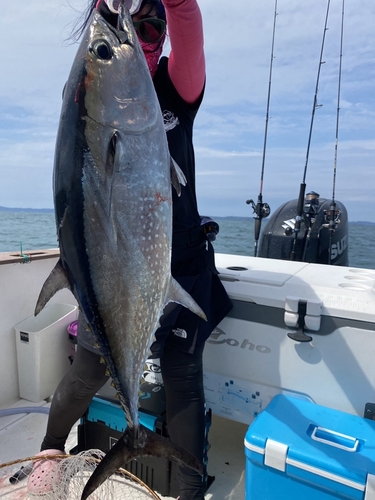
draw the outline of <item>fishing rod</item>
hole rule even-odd
[[[266,150],[269,116],[270,100],[271,90],[272,74],[274,54],[274,45],[276,28],[277,6],[277,0],[275,0],[273,30],[271,52],[269,79],[266,115],[265,128],[262,162],[260,184],[260,190],[256,204],[252,199],[246,201],[247,204],[251,204],[253,211],[256,215],[254,218],[255,219],[254,228],[254,255],[256,258],[258,251],[258,244],[260,233],[262,219],[268,217],[270,214],[270,208],[268,204],[263,202],[263,187],[264,173]]]
[[[331,250],[333,234],[339,221],[340,211],[336,210],[335,192],[336,186],[337,163],[338,147],[339,121],[340,107],[341,89],[342,67],[343,38],[344,26],[344,0],[342,0],[341,26],[340,41],[340,51],[339,62],[338,83],[337,105],[336,122],[335,144],[334,155],[333,184],[332,198],[329,211],[327,215],[329,219],[328,230],[329,228],[328,264],[331,264]]]
[[[319,108],[323,105],[318,105],[317,100],[319,85],[321,68],[324,63],[323,59],[323,53],[327,28],[328,19],[330,4],[330,0],[328,0],[323,35],[319,62],[314,96],[311,120],[310,125],[307,148],[304,170],[302,182],[301,183],[297,206],[297,213],[295,219],[293,244],[292,242],[291,260],[295,260],[296,256],[296,248],[298,236],[301,226],[305,196],[306,184],[306,178],[312,134],[315,112]]]

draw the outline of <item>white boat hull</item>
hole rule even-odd
[[[222,280],[234,304],[234,308],[213,333],[206,345],[204,362],[207,405],[218,415],[247,424],[266,406],[276,393],[294,394],[332,408],[363,416],[366,404],[375,402],[375,271],[230,255],[216,254],[216,262]],[[8,383],[0,385],[0,406],[4,407],[17,401],[19,394],[14,326],[32,314],[42,284],[57,260],[59,253],[55,251],[36,252],[30,264],[21,264],[22,258],[9,254],[1,254],[0,265],[1,328],[0,375]],[[297,329],[286,325],[292,323],[296,313],[290,312],[300,299],[308,303],[306,322],[314,329],[305,332],[313,338],[311,342],[302,343],[291,340],[286,334]],[[67,289],[58,293],[51,302],[76,304],[74,297]],[[247,270],[234,270],[229,267],[242,268]]]

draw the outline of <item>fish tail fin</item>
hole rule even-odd
[[[183,287],[172,277],[171,280],[169,289],[168,300],[170,302],[175,302],[180,304],[187,308],[194,313],[206,321],[208,320],[205,314],[199,306],[195,301]]]
[[[143,426],[139,426],[137,429],[128,426],[123,435],[108,452],[94,471],[84,488],[81,498],[81,500],[85,500],[108,478],[120,468],[123,467],[133,459],[137,457],[149,455],[174,461],[181,465],[191,468],[203,475],[203,466],[199,460],[183,448],[173,443],[168,439],[157,434],[149,430]]]
[[[182,466],[191,468],[203,476],[203,467],[201,462],[194,456],[184,448],[174,443],[168,439],[146,428],[144,428],[147,438],[147,444],[145,448],[148,452],[146,454],[173,461]]]

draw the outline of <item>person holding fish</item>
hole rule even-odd
[[[151,348],[152,356],[160,361],[166,397],[166,409],[168,432],[172,443],[185,449],[196,459],[201,473],[205,435],[205,407],[202,360],[205,340],[230,310],[232,305],[219,278],[215,267],[213,247],[207,236],[207,218],[201,218],[198,211],[195,189],[195,163],[192,137],[194,120],[203,98],[205,83],[205,60],[203,46],[203,31],[201,13],[196,0],[95,0],[90,2],[85,20],[78,34],[82,35],[94,13],[114,31],[124,10],[123,3],[129,11],[138,40],[144,54],[164,120],[169,152],[182,187],[173,191],[173,219],[171,273],[173,277],[171,285],[175,297],[168,300]],[[76,355],[72,366],[57,388],[52,401],[45,437],[41,446],[40,460],[35,461],[28,482],[28,490],[33,493],[47,492],[56,467],[55,462],[42,459],[44,455],[62,454],[66,440],[74,424],[86,411],[93,397],[108,379],[108,374],[90,327],[96,318],[90,320],[85,310],[79,317]],[[180,464],[178,470],[181,500],[204,500],[205,488],[200,472]],[[113,472],[101,471],[102,463],[112,460],[117,444],[98,467],[99,472],[82,498],[86,497]],[[111,57],[111,47],[103,42],[94,42],[90,50],[103,59]],[[206,320],[185,307],[186,291],[204,312]],[[167,34],[167,25],[171,49],[169,57],[161,57]],[[111,139],[112,156],[116,158],[116,137]],[[79,101],[79,91],[73,88],[73,102]],[[88,116],[85,120],[85,135],[91,130]],[[63,259],[58,270],[60,275],[65,264]],[[143,217],[148,217],[141,214],[138,221],[141,227]],[[166,199],[159,193],[159,203]],[[84,83],[89,87],[90,81],[88,76]],[[83,302],[78,293],[78,303]],[[85,107],[91,105],[87,99]]]

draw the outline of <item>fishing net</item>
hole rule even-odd
[[[27,489],[27,479],[32,470],[32,463],[37,457],[31,457],[6,463],[0,465],[0,499],[5,500],[35,500],[39,498],[46,500],[80,500],[83,489],[91,474],[105,454],[99,450],[87,450],[76,455],[44,456],[43,459],[56,461],[58,457],[56,472],[46,488],[38,494],[31,494]],[[120,469],[107,480],[88,498],[91,500],[161,500],[159,496],[137,477],[124,469]]]

